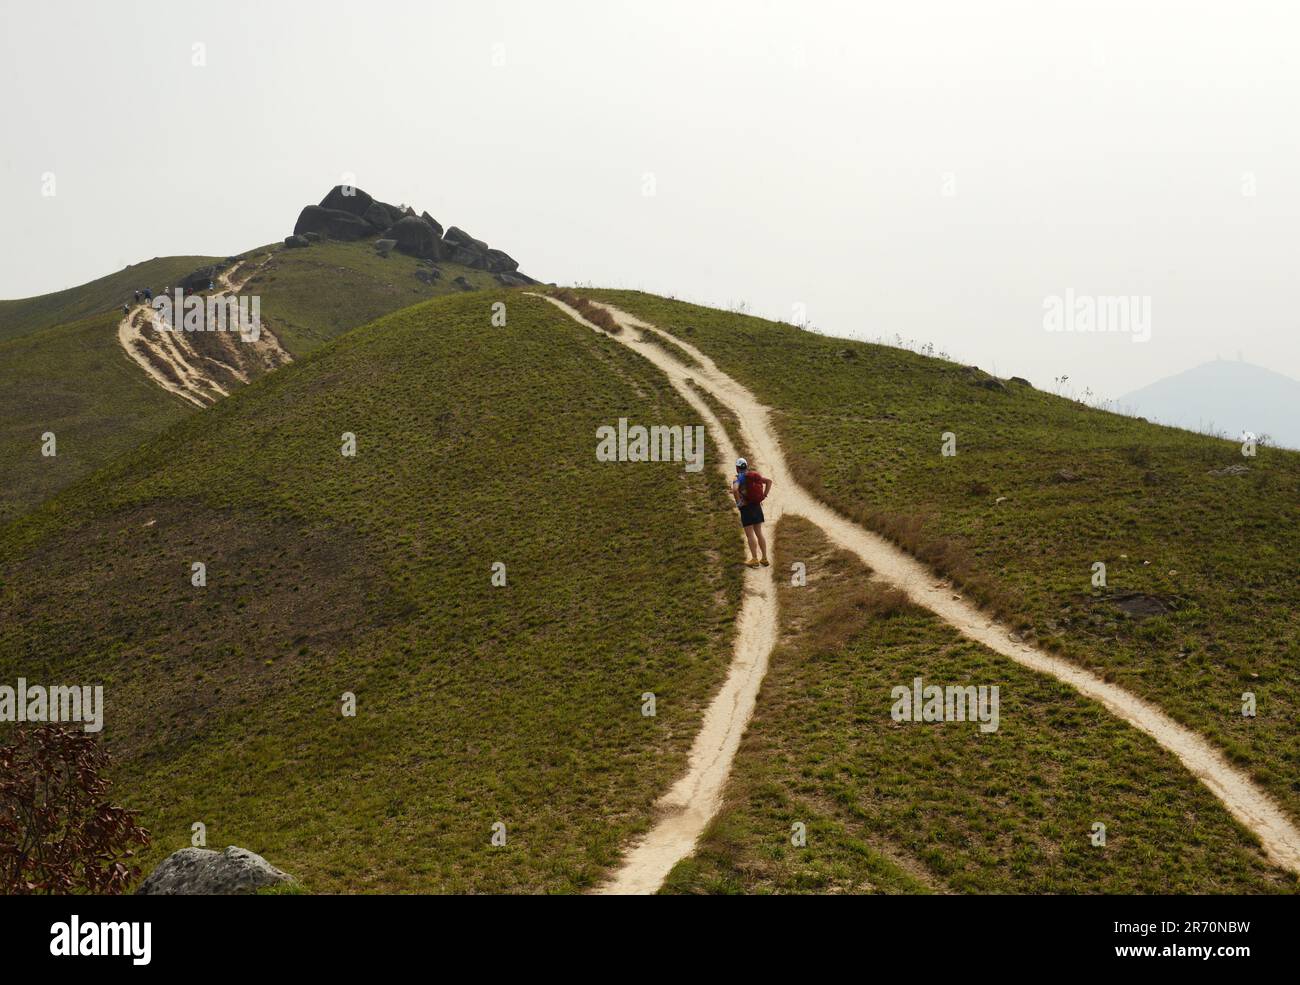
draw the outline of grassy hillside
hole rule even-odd
[[[1245,767],[1297,816],[1300,812],[1300,611],[1296,606],[1300,550],[1300,453],[1265,448],[1248,460],[1233,443],[1106,413],[1014,382],[989,390],[986,377],[952,363],[893,348],[825,337],[782,324],[631,292],[584,291],[611,301],[694,344],[770,406],[797,479],[843,512],[888,535],[961,583],[970,595],[1018,624],[1026,635],[1160,705],[1173,717],[1205,734]],[[940,456],[943,432],[956,434],[956,457]],[[1244,692],[1257,695],[1258,717],[1242,717]],[[1094,562],[1106,564],[1107,588],[1091,586]],[[1221,474],[1244,464],[1244,474]]]
[[[980,893],[1222,893],[1294,891],[1295,879],[1272,867],[1206,788],[1192,779],[1172,755],[1062,684],[1031,673],[972,642],[870,577],[854,556],[831,548],[818,528],[795,516],[780,521],[778,571],[800,559],[807,567],[806,587],[778,579],[782,633],[725,793],[724,806],[693,857],[677,865],[664,892],[721,893],[975,892]],[[1000,686],[998,731],[983,734],[971,723],[897,723],[890,717],[892,687],[910,685],[917,675],[930,684]],[[791,844],[792,824],[806,825],[806,846]],[[1095,822],[1106,824],[1106,846],[1091,844]]]
[[[120,313],[108,312],[0,342],[0,526],[186,415],[190,406],[159,389],[124,354],[116,338]],[[57,454],[53,457],[42,456],[42,434],[54,432]]]
[[[12,519],[194,409],[192,405],[154,385],[123,352],[116,337],[121,305],[137,286],[161,288],[214,259],[201,257],[172,257],[143,263],[74,289],[23,301],[0,302],[0,524]],[[247,265],[236,269],[237,282],[247,269],[258,268],[242,293],[260,296],[263,320],[296,358],[347,331],[382,315],[434,297],[464,292],[454,281],[462,276],[478,290],[498,287],[491,275],[446,262],[441,279],[426,285],[415,274],[427,268],[400,253],[382,259],[370,243],[323,242],[306,249],[284,250],[278,244],[248,251]],[[53,430],[59,443],[55,460],[40,457],[40,435]],[[64,315],[80,320],[61,324]]]
[[[454,280],[461,276],[478,290],[500,288],[491,274],[448,262],[437,264],[443,275],[430,285],[417,278],[417,273],[431,269],[418,260],[393,251],[386,259],[377,253],[370,241],[342,242],[327,240],[300,250],[277,249],[270,262],[246,284],[242,293],[262,296],[262,316],[294,357],[304,355],[346,331],[388,313],[431,298],[463,292]],[[251,258],[264,251],[250,251]]]
[[[157,258],[131,265],[122,270],[82,285],[46,295],[16,300],[0,300],[0,342],[43,329],[84,319],[89,316],[120,309],[121,305],[131,300],[134,291],[148,288],[157,292],[198,268],[217,262],[218,258],[198,256],[173,256]]]
[[[641,358],[573,323],[544,301],[502,291],[442,299],[389,316],[183,420],[0,533],[0,679],[102,682],[106,688],[106,741],[119,759],[114,789],[143,816],[156,839],[146,864],[190,842],[191,824],[206,823],[209,844],[248,846],[321,891],[569,891],[591,886],[628,836],[645,827],[652,802],[682,770],[704,703],[725,674],[739,586],[734,518],[717,504],[716,475],[685,472],[680,464],[597,463],[595,429],[624,415],[645,422],[687,423],[690,411]],[[508,327],[490,325],[491,302],[508,301]],[[356,433],[357,456],[340,455],[342,432]],[[190,584],[194,561],[206,563],[207,587]],[[356,718],[340,714],[343,692],[356,694]],[[640,714],[646,691],[657,695],[657,717]],[[506,586],[491,585],[493,563],[505,563]],[[506,825],[506,846],[489,844],[497,821]]]

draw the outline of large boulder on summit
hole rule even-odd
[[[320,208],[346,212],[358,217],[364,216],[374,200],[369,194],[358,188],[340,185],[333,188],[319,204]]]
[[[489,265],[486,252],[469,245],[459,244],[451,250],[450,261],[477,269],[487,270]]]
[[[496,249],[487,249],[484,254],[488,265],[487,269],[493,273],[516,271],[519,263],[503,251]]]
[[[386,203],[374,201],[362,217],[379,233],[387,229],[403,217],[402,211],[396,207]]]
[[[384,238],[395,240],[398,251],[420,258],[433,257],[437,247],[438,241],[429,225],[421,219],[414,216],[406,216],[393,224],[384,233]]]
[[[436,235],[440,240],[443,236],[443,227],[426,211],[421,214],[420,218],[428,224],[434,229]]]
[[[500,272],[494,274],[495,279],[504,286],[511,287],[527,286],[537,283],[532,278],[524,274],[512,271]]]
[[[481,252],[488,250],[488,244],[472,237],[468,233],[456,226],[451,226],[446,231],[443,237],[445,241],[455,246],[474,248]]]
[[[293,881],[292,877],[271,865],[261,856],[241,848],[230,846],[224,852],[195,848],[180,849],[169,856],[140,884],[136,895],[228,895],[251,894],[264,887]]]
[[[294,229],[294,235],[300,235],[310,232],[318,232],[340,240],[354,240],[374,235],[375,231],[369,224],[359,217],[345,211],[324,208],[319,206],[306,206],[301,212]]]

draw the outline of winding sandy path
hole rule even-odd
[[[715,430],[721,430],[716,419],[685,382],[691,378],[737,416],[743,436],[765,475],[778,477],[771,496],[764,505],[768,520],[777,520],[783,511],[805,517],[822,529],[832,543],[858,556],[878,577],[900,587],[913,602],[933,612],[968,637],[1030,669],[1064,682],[1171,751],[1260,842],[1271,862],[1300,875],[1300,832],[1286,813],[1242,771],[1231,765],[1220,750],[1146,701],[1076,665],[1013,639],[1010,629],[962,599],[932,571],[883,538],[849,521],[809,494],[790,478],[779,442],[769,424],[770,410],[692,345],[608,304],[601,304],[624,328],[618,339],[654,363]],[[728,682],[709,707],[686,774],[659,803],[666,811],[643,841],[633,846],[603,892],[655,892],[672,865],[691,852],[694,842],[721,802],[721,789],[751,710],[776,634],[776,604],[771,569],[764,569],[764,593],[746,596],[738,622],[736,652]],[[642,340],[641,332],[656,332],[696,358],[702,368],[684,366],[661,346]],[[715,713],[733,719],[743,706],[744,720],[720,737],[709,726]],[[746,606],[767,610],[747,617],[772,627],[769,635],[746,637]],[[735,454],[725,436],[718,442],[724,466]],[[751,691],[728,695],[728,689],[740,674]],[[595,329],[568,306],[546,297],[584,324]],[[697,758],[708,765],[696,778]],[[669,854],[677,855],[664,869]]]
[[[249,382],[249,375],[241,366],[241,356],[234,346],[245,345],[252,356],[270,369],[293,360],[265,325],[261,325],[258,340],[236,340],[236,332],[219,332],[216,337],[229,360],[224,362],[198,352],[184,331],[164,330],[154,310],[145,302],[130,308],[118,325],[119,343],[131,359],[160,387],[199,407],[207,407],[229,393],[205,364],[210,364],[245,384]],[[216,275],[219,289],[208,296],[218,298],[236,294],[271,258],[269,254],[237,284],[231,279],[232,267]]]

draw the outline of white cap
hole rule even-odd
[[[742,470],[747,469],[747,463],[746,459],[742,458],[738,458],[736,462],[736,466],[737,470]]]

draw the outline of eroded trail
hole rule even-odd
[[[199,407],[205,407],[228,395],[232,386],[249,383],[253,373],[276,368],[293,360],[266,326],[262,324],[257,338],[246,338],[236,331],[189,332],[165,329],[159,316],[148,304],[142,303],[131,308],[118,325],[118,339],[125,352],[157,385]],[[233,298],[248,280],[269,260],[269,256],[236,283],[231,277],[234,267],[216,276],[220,289],[206,296],[221,299]]]
[[[710,358],[687,342],[614,307],[601,304],[624,328],[616,338],[653,362],[708,421],[711,431],[721,431],[716,419],[685,382],[690,378],[736,415],[744,439],[765,474],[777,478],[772,497],[763,504],[769,519],[776,520],[782,510],[809,518],[836,545],[857,555],[878,577],[898,586],[917,604],[933,612],[968,637],[1030,669],[1066,683],[1171,751],[1258,839],[1272,863],[1300,875],[1300,832],[1287,814],[1244,772],[1231,764],[1220,750],[1146,701],[1076,665],[1011,638],[1011,629],[957,596],[944,580],[888,541],[845,518],[806,492],[790,477],[780,445],[769,422],[770,412],[748,390],[719,370]],[[677,860],[685,856],[717,807],[725,779],[767,663],[768,653],[758,656],[749,647],[766,644],[769,654],[776,637],[776,604],[771,569],[764,569],[764,594],[745,597],[729,687],[742,659],[758,667],[745,714],[734,738],[728,733],[726,748],[716,747],[708,783],[684,787],[695,767],[696,755],[693,751],[691,770],[660,803],[675,810],[656,822],[649,835],[630,851],[606,890],[617,892],[653,892],[661,883],[663,857],[644,850],[648,843],[672,844]],[[661,346],[643,341],[641,332],[655,332],[676,344],[698,361],[701,367],[686,367]],[[770,639],[745,641],[746,608],[752,604],[763,611],[748,618],[771,622]],[[696,747],[717,737],[705,735],[718,704],[732,701],[725,686],[708,710]],[[724,435],[718,444],[724,464],[735,455]],[[695,789],[698,800],[675,809],[689,789]],[[689,833],[683,818],[700,822],[692,825],[691,846],[680,848]],[[584,324],[590,325],[567,306],[547,297]]]

